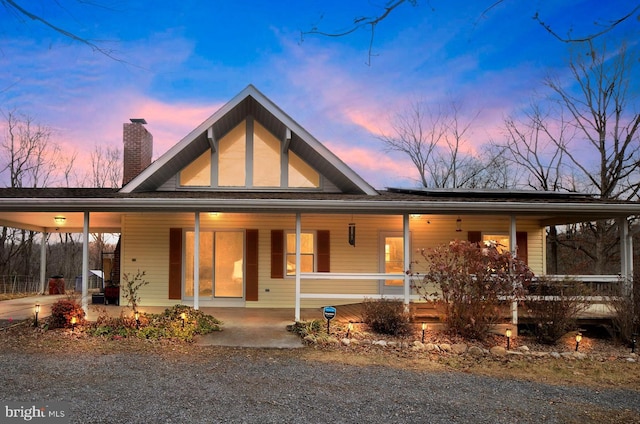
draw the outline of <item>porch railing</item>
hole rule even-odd
[[[300,280],[379,280],[402,280],[406,277],[404,273],[331,273],[314,272],[310,273],[300,273]],[[301,288],[300,299],[351,299],[356,300],[389,298],[390,299],[404,299],[404,294],[388,294],[380,293],[379,290],[374,293],[304,293]],[[410,295],[411,299],[419,299],[418,295]]]

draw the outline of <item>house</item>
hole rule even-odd
[[[632,276],[633,264],[628,218],[639,211],[636,203],[603,200],[579,194],[512,191],[468,191],[405,189],[376,190],[257,89],[250,85],[155,161],[151,163],[153,138],[140,118],[124,124],[124,183],[121,189],[50,188],[46,189],[0,189],[0,224],[42,232],[83,232],[115,232],[120,234],[116,279],[143,270],[150,284],[140,289],[141,306],[167,306],[178,303],[192,304],[195,308],[208,306],[293,308],[296,321],[300,318],[300,308],[353,302],[367,298],[387,296],[402,299],[407,303],[416,299],[405,271],[409,269],[416,249],[431,247],[461,238],[474,241],[497,240],[527,262],[536,275],[546,273],[545,228],[549,225],[603,219],[617,219],[620,225],[622,257],[620,275]],[[88,248],[85,242],[83,273],[83,306],[88,307]],[[43,248],[42,263],[47,259]]]

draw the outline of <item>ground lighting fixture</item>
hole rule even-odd
[[[35,321],[34,326],[37,327],[38,325],[38,317],[40,310],[40,304],[35,304]]]
[[[348,324],[348,328],[346,338],[348,339],[350,338],[350,334],[353,328],[353,326],[352,322],[349,322]]]
[[[577,352],[579,348],[579,345],[582,339],[582,335],[579,331],[576,335],[575,339],[576,341],[575,351]]]
[[[182,328],[184,328],[186,319],[186,312],[185,314],[184,312],[180,314],[180,316],[182,320]]]
[[[505,334],[507,342],[506,349],[509,350],[510,350],[510,342],[512,335],[512,330],[509,328],[507,328]]]
[[[422,335],[421,342],[424,343],[425,339],[425,332],[427,328],[427,325],[424,321],[422,324]]]
[[[76,331],[75,330],[75,328],[77,321],[77,317],[73,316],[70,321],[72,328],[72,332]]]
[[[139,329],[140,327],[139,312],[136,311],[134,315],[136,323],[136,329]]]
[[[631,353],[635,353],[636,346],[637,340],[637,333],[633,333],[631,342],[632,344],[631,349]]]

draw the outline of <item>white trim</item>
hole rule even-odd
[[[301,285],[301,273],[300,269],[301,263],[301,255],[300,251],[301,245],[301,215],[298,211],[296,214],[296,255],[295,290],[295,322],[300,321],[300,313]],[[285,247],[285,265],[286,263],[286,236],[284,241]],[[286,277],[286,265],[284,271]]]
[[[42,234],[42,238],[40,256],[40,294],[44,294],[46,289],[45,282],[46,284],[46,262],[47,254],[46,256],[47,246],[47,233],[45,230]]]
[[[83,254],[82,277],[82,307],[85,312],[85,314],[88,313],[88,290],[89,268],[89,236],[90,220],[89,211],[84,211],[83,236]]]
[[[198,311],[199,307],[199,268],[200,246],[200,213],[195,211],[194,234],[194,257],[193,288],[194,292],[193,303],[193,308]]]
[[[404,213],[403,218],[403,241],[404,271],[405,271],[403,279],[404,281],[404,302],[407,306],[410,302],[410,279],[409,272],[411,263],[410,230],[410,223],[409,214]]]
[[[311,273],[301,273],[299,278],[306,280],[375,280],[398,279],[404,278],[405,274],[395,273],[336,273],[315,272]]]

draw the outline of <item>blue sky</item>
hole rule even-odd
[[[111,53],[115,60],[7,10],[0,4],[0,109],[21,111],[55,130],[53,139],[67,151],[78,151],[78,166],[85,163],[95,145],[121,145],[122,123],[133,117],[144,117],[154,137],[154,157],[158,157],[250,83],[255,86],[377,188],[415,185],[413,169],[405,157],[385,153],[377,135],[388,128],[390,115],[421,99],[440,106],[459,100],[467,117],[479,113],[469,138],[474,147],[501,136],[502,120],[518,112],[544,90],[542,80],[546,75],[565,75],[569,49],[585,49],[557,41],[531,18],[536,12],[561,35],[573,28],[574,37],[594,31],[593,22],[616,18],[632,9],[630,1],[504,1],[487,11],[494,1],[418,1],[417,7],[405,2],[376,28],[371,65],[367,67],[370,32],[363,30],[346,37],[334,38],[308,35],[301,43],[300,31],[316,26],[327,31],[342,30],[356,17],[378,14],[381,2],[300,0],[296,2],[234,0],[153,2],[145,1],[97,0],[93,3],[64,0],[17,1],[61,28],[88,39]],[[611,44],[626,40],[636,48],[640,24],[635,16],[605,36]]]

